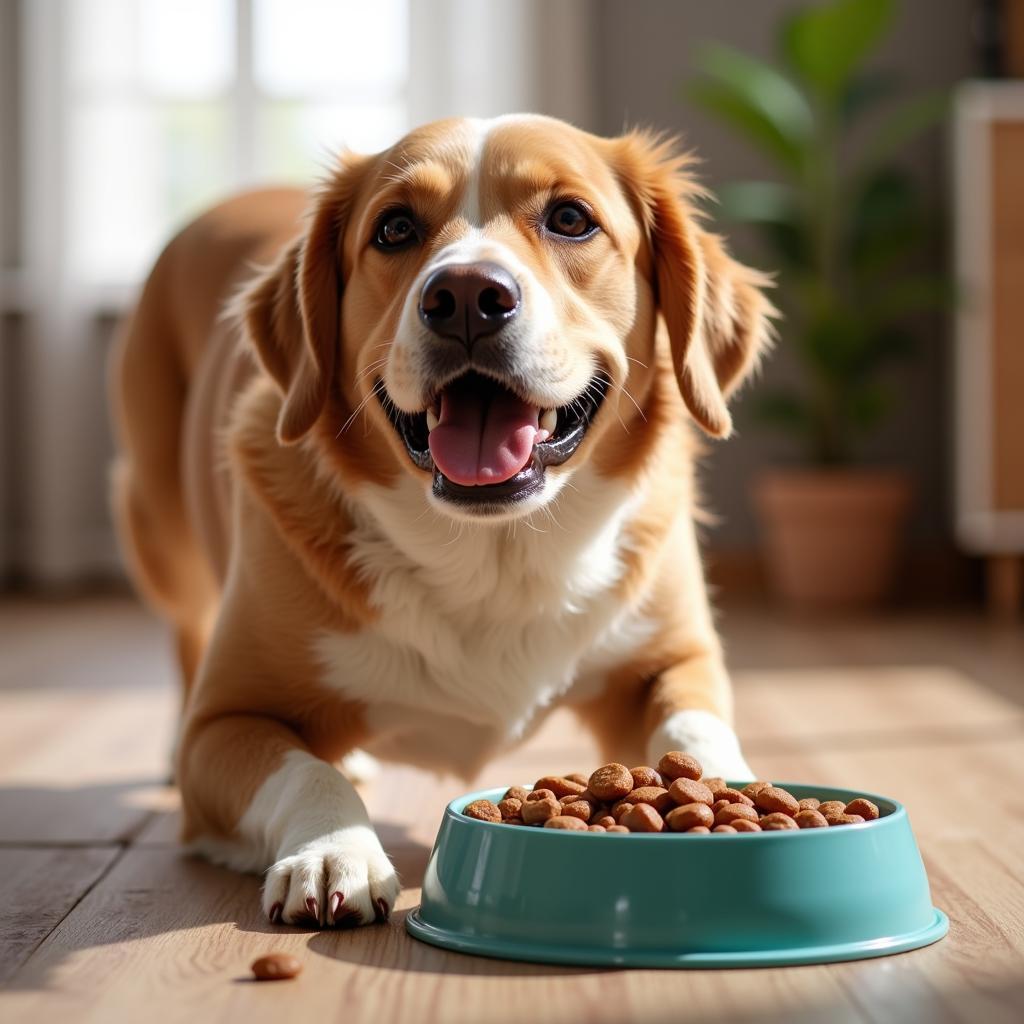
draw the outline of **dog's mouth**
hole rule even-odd
[[[529,497],[542,489],[545,467],[565,463],[580,446],[605,397],[610,382],[598,373],[576,399],[557,409],[541,409],[496,380],[470,370],[444,386],[424,412],[406,413],[397,410],[379,381],[376,392],[415,466],[433,473],[433,491],[436,497],[485,512],[490,505],[496,510]]]

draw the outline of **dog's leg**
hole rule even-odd
[[[720,654],[709,652],[690,655],[659,673],[648,691],[645,719],[648,733],[647,748],[648,763],[655,765],[662,754],[670,750],[682,750],[700,760],[706,775],[723,777],[731,781],[749,781],[756,778],[743,757],[738,739],[732,727],[732,699],[730,683]]]
[[[186,728],[178,767],[186,820],[185,837],[194,850],[241,870],[266,870],[261,906],[269,919],[276,923],[336,926],[353,926],[387,918],[401,889],[397,876],[369,821],[367,811],[350,781],[334,766],[314,756],[295,733],[282,724],[261,716],[229,715]]]

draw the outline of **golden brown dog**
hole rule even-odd
[[[707,603],[694,534],[693,421],[715,438],[731,432],[725,401],[765,349],[772,309],[761,293],[764,277],[735,263],[695,216],[686,160],[643,133],[603,140],[546,117],[516,116],[489,121],[449,120],[416,130],[381,155],[343,157],[301,221],[305,196],[285,190],[232,199],[190,224],[159,257],[113,366],[122,451],[114,479],[120,531],[139,587],[175,627],[187,692],[177,764],[188,842],[211,857],[244,870],[267,870],[263,907],[274,922],[367,923],[390,912],[399,884],[357,794],[336,763],[355,748],[425,766],[471,773],[557,702],[572,706],[618,760],[689,749],[713,775],[750,777],[731,726],[731,691]]]

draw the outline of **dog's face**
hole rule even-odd
[[[769,306],[759,292],[760,277],[730,260],[716,239],[695,224],[683,162],[642,134],[602,140],[550,118],[520,116],[493,121],[449,120],[416,130],[382,155],[347,160],[320,195],[306,236],[249,294],[248,325],[264,364],[285,391],[278,436],[287,443],[304,436],[328,407],[348,413],[326,442],[345,447],[350,429],[375,438],[370,456],[420,479],[431,504],[453,517],[498,520],[530,513],[553,500],[574,472],[600,452],[603,439],[639,413],[654,374],[667,371],[656,350],[656,312],[666,318],[677,384],[692,414],[708,432],[722,437],[730,428],[723,397],[743,376],[766,341]]]

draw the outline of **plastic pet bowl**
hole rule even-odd
[[[848,801],[865,795],[879,806],[881,817],[874,822],[829,828],[744,834],[599,834],[487,823],[462,816],[461,809],[476,799],[500,800],[504,788],[461,796],[448,805],[425,873],[421,905],[406,917],[407,930],[417,939],[458,952],[515,960],[584,965],[693,968],[810,964],[875,957],[922,947],[943,937],[949,928],[946,916],[932,905],[927,877],[904,807],[893,800],[859,791],[780,783],[795,796]]]

